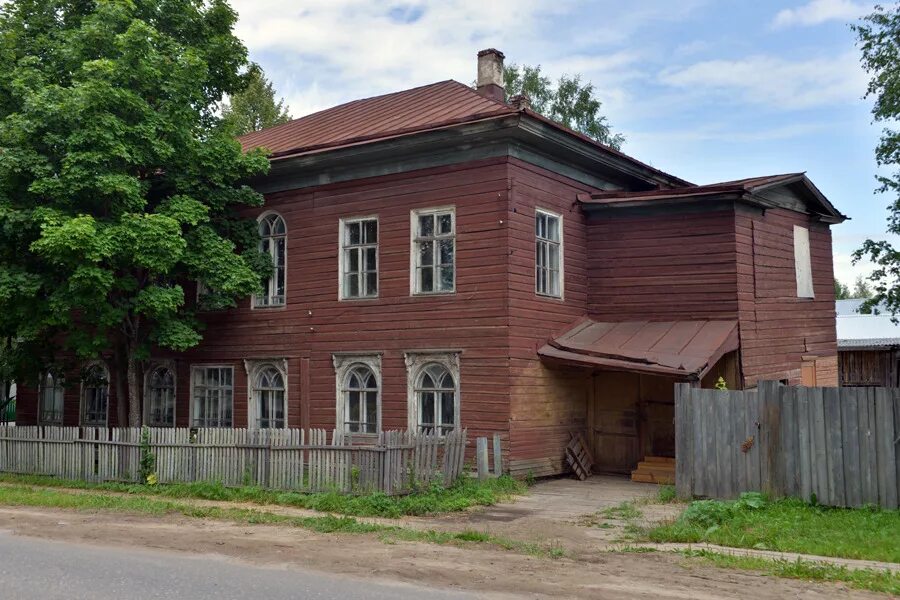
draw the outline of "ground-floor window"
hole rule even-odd
[[[337,407],[337,425],[345,431],[352,433],[376,433],[380,432],[381,410],[381,354],[361,354],[347,355],[335,354],[333,358],[336,375]]]
[[[64,393],[64,387],[62,379],[59,375],[51,372],[45,372],[41,378],[39,389],[40,406],[39,409],[39,422],[43,425],[61,425],[63,421]]]
[[[81,425],[86,426],[106,427],[108,423],[109,375],[109,371],[103,363],[91,363],[82,371],[81,398]]]
[[[449,432],[460,425],[460,387],[459,352],[416,352],[405,355],[408,371],[408,404],[410,428],[425,431]]]
[[[175,423],[175,408],[176,380],[174,368],[158,364],[149,371],[146,390],[146,421],[148,426],[155,427],[173,427]]]
[[[221,366],[194,366],[192,370],[192,406],[191,421],[193,427],[233,427],[233,368]]]
[[[250,407],[251,426],[263,429],[268,428],[283,428],[287,426],[286,403],[287,392],[286,383],[286,367],[283,360],[281,364],[266,362],[255,362],[248,370],[251,382]]]

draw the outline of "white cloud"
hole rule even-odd
[[[666,70],[660,76],[661,82],[690,93],[708,97],[716,93],[720,99],[729,103],[749,103],[761,104],[775,110],[793,110],[855,102],[862,97],[866,89],[867,77],[861,67],[856,52],[849,52],[833,58],[820,58],[805,60],[788,60],[783,58],[759,55],[737,60],[713,60],[696,63],[687,67]]]
[[[771,25],[776,29],[785,28],[793,26],[814,26],[830,21],[842,21],[847,22],[855,20],[872,10],[872,3],[858,2],[850,0],[813,0],[794,9],[784,9],[778,12],[774,18]]]

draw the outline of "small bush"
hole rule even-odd
[[[677,499],[676,488],[671,485],[662,485],[659,489],[657,495],[657,502],[664,504],[674,503]]]

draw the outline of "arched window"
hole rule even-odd
[[[285,385],[284,377],[280,371],[271,365],[265,365],[257,370],[254,379],[253,394],[256,416],[256,427],[261,428],[282,428],[286,426]]]
[[[456,383],[453,376],[446,366],[438,363],[431,363],[426,365],[420,370],[415,387],[415,395],[418,411],[418,426],[420,430],[433,430],[444,433],[454,429],[457,425],[457,407],[458,399]]]
[[[264,282],[263,293],[255,297],[254,305],[259,308],[285,305],[286,269],[286,225],[281,216],[275,213],[268,213],[259,220],[260,251],[271,256],[273,270],[268,280]]]
[[[51,372],[47,372],[41,377],[40,388],[40,407],[39,422],[43,425],[61,425],[63,420],[64,392],[64,385],[61,377]]]
[[[82,412],[81,425],[107,427],[109,382],[109,372],[103,363],[93,363],[84,369],[82,373],[82,385],[81,398]]]
[[[335,369],[336,411],[336,426],[346,432],[375,434],[381,432],[381,353],[333,354],[333,364]]]
[[[175,402],[176,380],[174,371],[170,368],[165,366],[157,366],[150,371],[147,386],[147,412],[146,421],[149,426],[160,427],[173,427],[175,423]]]
[[[378,417],[378,397],[379,393],[377,380],[375,374],[368,366],[359,364],[353,366],[346,375],[342,393],[344,401],[344,431],[364,433],[377,433]]]

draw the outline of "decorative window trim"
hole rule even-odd
[[[536,246],[534,261],[535,269],[534,273],[535,281],[535,294],[540,297],[553,299],[564,300],[565,294],[565,261],[564,218],[562,214],[543,208],[537,207],[535,210],[535,224],[539,215],[541,214],[558,219],[559,225],[559,240],[558,244],[559,250],[559,295],[539,291],[538,286],[538,279],[537,272],[538,260]],[[538,238],[535,231],[535,243],[543,238]],[[553,243],[548,240],[544,240],[549,243]]]
[[[407,372],[408,427],[410,431],[417,431],[419,426],[419,404],[416,395],[417,381],[425,367],[431,364],[438,364],[446,368],[454,378],[456,399],[454,410],[454,421],[457,428],[461,426],[461,389],[460,362],[461,350],[413,350],[404,352],[404,356]]]
[[[195,409],[195,376],[197,371],[203,369],[227,369],[231,370],[231,392],[232,405],[231,416],[231,423],[223,428],[234,427],[234,394],[235,388],[234,365],[230,364],[220,364],[194,364],[190,365],[190,378],[189,382],[190,386],[189,403],[189,422],[191,427],[201,427],[194,424],[196,418]],[[211,427],[207,425],[202,427]]]
[[[38,417],[40,425],[61,426],[64,420],[65,404],[65,378],[53,369],[49,369],[41,373],[38,388]],[[46,420],[44,417],[44,393],[47,374],[54,378],[54,389],[61,392],[59,417],[58,420]]]
[[[177,422],[177,409],[178,379],[175,361],[171,359],[152,359],[145,370],[144,375],[143,418],[145,423],[152,427],[164,427],[161,425],[149,425],[151,388],[150,384],[153,373],[160,368],[169,369],[172,373],[174,378],[173,401],[173,423],[169,426],[174,427]]]
[[[244,359],[245,372],[247,376],[247,423],[249,429],[257,429],[257,401],[254,395],[256,378],[262,370],[268,367],[273,368],[279,372],[284,383],[284,428],[288,427],[289,388],[288,379],[288,360],[284,358],[263,358],[261,359]]]
[[[257,227],[265,219],[273,215],[281,219],[285,229],[284,240],[284,297],[282,303],[278,304],[264,304],[260,303],[260,296],[256,294],[252,295],[251,300],[251,310],[260,310],[283,309],[287,306],[287,296],[288,288],[287,283],[288,261],[288,242],[289,238],[288,231],[287,222],[279,212],[272,210],[268,210],[259,215],[257,219]]]
[[[798,225],[793,225],[793,238],[795,273],[797,288],[797,297],[804,299],[815,299],[812,268],[811,251],[809,229]]]
[[[79,377],[80,381],[79,390],[79,425],[85,427],[107,427],[109,423],[110,388],[111,380],[111,376],[109,368],[103,360],[95,360],[87,363],[82,369],[85,371],[95,366],[99,366],[104,370],[106,377],[106,402],[104,423],[102,425],[95,423],[86,424],[85,421],[85,384],[83,377]]]
[[[335,374],[336,406],[336,428],[345,432],[346,416],[346,409],[343,391],[345,381],[351,370],[356,366],[364,366],[370,369],[375,376],[377,388],[376,411],[376,433],[381,433],[382,427],[382,353],[377,352],[369,353],[333,353],[332,358]],[[361,433],[357,435],[367,435]]]
[[[380,256],[380,246],[381,234],[380,221],[378,215],[357,216],[359,217],[341,218],[339,221],[339,242],[338,246],[339,250],[338,258],[339,262],[338,275],[338,299],[341,301],[351,301],[377,299],[379,297],[381,289],[380,274],[381,261]],[[376,266],[375,270],[377,285],[376,293],[371,295],[349,296],[346,295],[344,282],[345,276],[345,250],[347,247],[345,236],[345,228],[348,224],[373,220],[376,222],[377,234],[377,240],[375,244],[360,245],[361,247],[374,245],[376,257]]]
[[[429,296],[455,294],[457,290],[458,272],[457,247],[456,241],[458,236],[456,208],[454,205],[432,207],[410,210],[410,294],[414,296]],[[418,272],[418,216],[438,213],[449,213],[451,217],[452,236],[443,236],[453,240],[453,262],[454,276],[452,289],[445,290],[419,291]],[[439,274],[435,273],[433,277],[437,278]],[[435,249],[436,255],[439,250]]]

